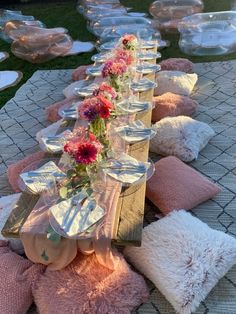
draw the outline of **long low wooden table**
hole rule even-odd
[[[128,245],[137,246],[141,245],[142,234],[144,213],[145,201],[146,182],[123,189],[120,195],[117,207],[115,228],[114,229],[112,240],[114,244],[124,246]],[[38,200],[39,196],[30,194],[23,192],[18,202],[16,207],[11,214],[2,230],[2,234],[6,237],[11,238],[18,238],[21,229]],[[149,141],[130,145],[129,151],[129,155],[141,161],[148,161]],[[143,114],[139,114],[136,119],[140,119],[147,127],[151,125],[151,109],[149,111]],[[140,93],[140,100],[152,101],[154,90],[152,89],[148,91]],[[155,80],[155,74],[151,74],[144,76],[152,80]]]

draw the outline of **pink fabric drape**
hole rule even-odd
[[[78,239],[77,241],[63,238],[61,245],[59,242],[57,245],[53,244],[51,240],[47,239],[47,232],[49,224],[49,219],[48,212],[49,206],[44,206],[40,209],[40,202],[31,213],[25,224],[22,228],[20,237],[24,245],[26,254],[28,258],[34,261],[49,265],[50,269],[61,269],[68,265],[75,256],[78,248],[83,254],[90,254],[95,251],[98,261],[104,266],[110,269],[114,269],[115,265],[111,247],[111,242],[113,234],[117,206],[122,186],[121,183],[110,178],[106,178],[101,189],[107,193],[99,193],[99,205],[106,210],[106,215],[102,224],[97,228],[96,233],[88,239]],[[129,123],[135,120],[135,115],[134,115],[117,118],[109,128],[108,132],[113,147],[118,152],[127,152],[128,146],[123,140],[116,135],[114,137],[114,127],[119,126],[123,123]],[[65,100],[53,105],[55,109],[65,105]],[[76,124],[75,129],[81,126],[84,126],[84,121],[79,120]],[[95,81],[98,84],[102,82],[102,78],[96,78]],[[67,249],[67,253],[63,255],[61,249],[62,247]],[[42,252],[45,252],[47,260],[45,260],[45,256],[42,257]],[[71,98],[71,103],[74,101]]]

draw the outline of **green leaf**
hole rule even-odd
[[[41,255],[42,259],[43,257],[43,260],[48,261],[49,259],[49,257],[47,255],[45,249]]]
[[[73,169],[69,169],[67,172],[67,176],[68,178],[72,178],[75,174],[74,170]]]
[[[89,187],[89,189],[88,187],[86,191],[89,196],[91,196],[92,192],[93,194],[93,189]]]
[[[51,226],[49,226],[47,232],[47,239],[48,239],[53,242],[57,244],[59,244],[61,240],[61,236],[57,233],[55,232]]]
[[[65,187],[61,187],[59,191],[60,197],[64,199],[68,196],[67,195],[68,189]]]

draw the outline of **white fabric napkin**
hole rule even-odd
[[[83,233],[98,222],[104,217],[105,213],[104,209],[97,205],[95,200],[87,194],[86,190],[83,190],[75,196],[69,199],[63,201],[55,205],[50,208],[51,213],[60,227],[69,237],[73,237],[79,234]],[[84,201],[84,204],[80,203]]]
[[[121,126],[122,127],[115,128],[115,133],[116,131],[118,135],[127,142],[129,143],[133,143],[145,140],[147,140],[153,137],[156,133],[153,129],[145,127],[145,126],[142,121],[138,120],[133,122],[129,125]]]
[[[55,180],[58,181],[65,178],[66,174],[60,170],[57,166],[53,161],[50,161],[46,163],[46,164],[34,171],[30,171],[25,173],[20,174],[20,176],[25,186],[28,190],[30,192],[36,194],[40,193],[45,190],[49,188],[50,184],[55,182]]]
[[[92,96],[94,90],[98,88],[98,85],[96,83],[92,83],[92,84],[82,87],[75,88],[74,91],[74,95],[77,95],[83,97]]]
[[[157,84],[153,81],[150,80],[146,78],[143,78],[138,81],[136,83],[135,81],[131,83],[130,88],[134,91],[139,92],[146,91],[153,88],[157,87]]]
[[[63,121],[63,119],[62,119],[58,121],[49,125],[48,127],[42,129],[36,133],[36,138],[38,142],[40,142],[42,137],[52,136],[56,135],[57,132],[61,125]]]
[[[146,111],[150,109],[151,107],[151,103],[149,102],[142,102],[138,101],[126,100],[121,102],[116,105],[119,110],[130,113],[136,113]]]
[[[87,86],[93,82],[92,80],[88,80],[84,79],[85,80],[80,80],[72,83],[66,87],[63,91],[63,93],[66,98],[70,98],[76,95],[76,89],[85,87],[86,86]]]
[[[65,138],[71,134],[73,133],[69,130],[65,130],[65,131],[57,135],[45,137],[42,137],[40,143],[40,148],[44,151],[52,153],[60,153],[63,149]]]
[[[108,175],[121,182],[125,184],[132,184],[136,182],[144,176],[150,166],[150,162],[141,162],[130,156],[124,153],[123,152],[118,159],[111,160],[111,161],[103,166],[103,171]]]
[[[74,104],[70,107],[64,108],[60,108],[58,111],[59,116],[60,116],[64,119],[70,119],[75,120],[79,118],[78,108],[80,103],[75,103],[77,104]]]

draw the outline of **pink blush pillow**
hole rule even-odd
[[[128,314],[135,307],[148,300],[148,291],[143,277],[132,271],[129,266],[121,255],[116,254],[116,266],[114,271],[107,269],[98,262],[95,253],[88,256],[79,254],[75,260],[68,266],[62,270],[54,271],[47,270],[41,277],[33,293],[35,302],[40,314],[56,314],[75,313],[79,314],[92,313],[103,314],[107,313],[116,314]]]
[[[25,168],[29,165],[34,162],[34,163],[38,162],[39,163],[42,161],[46,154],[46,153],[42,151],[38,151],[40,152],[33,153],[29,155],[23,159],[15,163],[10,165],[7,170],[7,174],[9,182],[12,188],[15,192],[20,192],[20,187],[19,189],[18,182],[19,176],[24,169]]]
[[[171,156],[159,160],[155,165],[155,173],[147,183],[146,194],[147,198],[165,214],[167,214],[174,210],[185,209],[187,210],[193,208],[201,203],[206,201],[212,198],[222,190],[219,187],[200,174],[195,170],[175,157]]]
[[[180,71],[188,73],[192,73],[194,72],[193,68],[194,64],[189,60],[185,58],[170,58],[160,62],[161,68],[161,70],[174,71]]]
[[[70,97],[72,98],[67,98],[62,100],[62,101],[57,102],[47,107],[45,111],[46,113],[46,119],[51,122],[56,122],[61,119],[61,116],[59,116],[58,112],[60,108],[61,108],[68,105],[68,107],[72,105],[76,98],[77,97]]]
[[[5,241],[0,241],[0,307],[0,313],[5,314],[22,314],[27,312],[33,301],[32,293],[32,289],[35,283],[44,269],[44,267],[38,264],[34,264],[28,260],[12,252]]]
[[[82,65],[78,67],[73,71],[72,75],[72,79],[75,81],[81,80],[85,79],[87,75],[86,74],[86,69],[91,65]]]
[[[168,92],[166,93],[165,93],[160,96],[153,97],[154,108],[152,112],[152,120],[153,122],[157,122],[164,118],[168,116],[172,117],[181,115],[188,116],[192,116],[196,111],[198,106],[198,102],[186,96],[183,96],[169,92]]]

